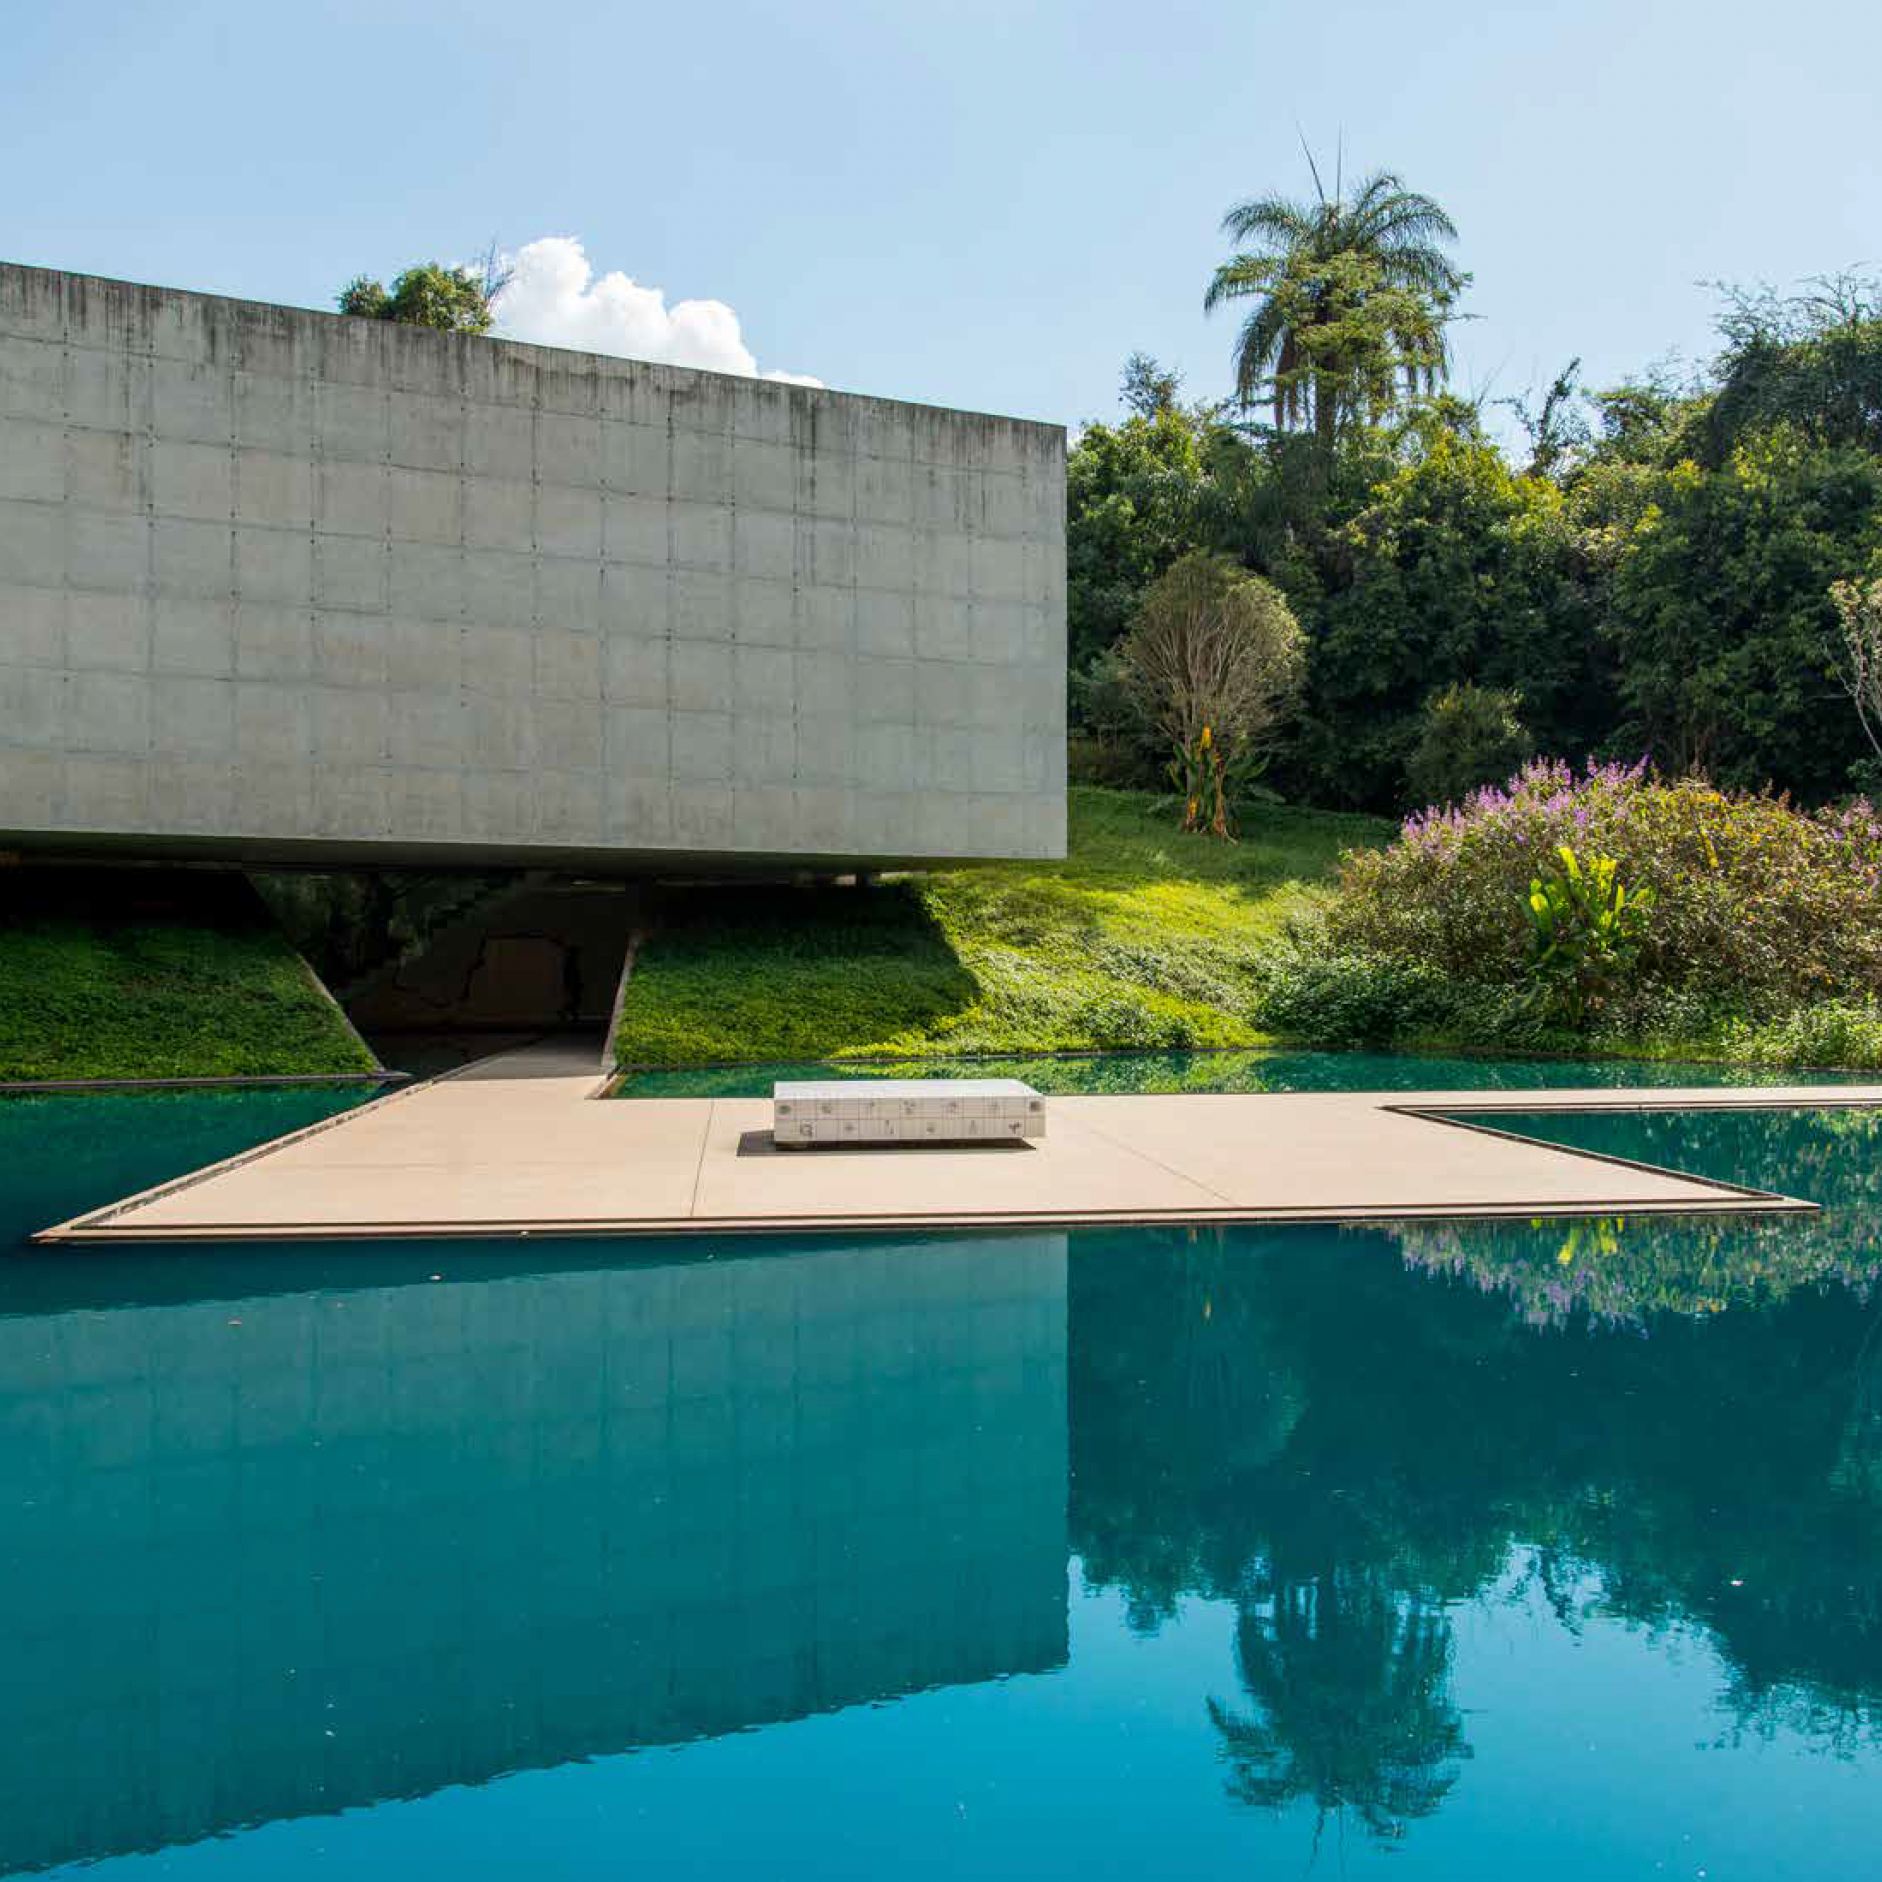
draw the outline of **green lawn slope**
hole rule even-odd
[[[0,1082],[349,1073],[374,1069],[370,1056],[239,877],[131,870],[94,872],[9,868],[0,879]]]
[[[892,879],[871,888],[715,888],[673,892],[627,986],[616,1035],[616,1061],[625,1068],[858,1057],[904,1058],[1110,1049],[1239,1046],[1265,1042],[1248,1017],[1256,962],[1291,914],[1321,895],[1342,848],[1384,840],[1389,827],[1373,819],[1275,806],[1250,811],[1237,844],[1180,834],[1169,803],[1145,795],[1086,787],[1070,791],[1069,856],[1061,863],[993,863]]]

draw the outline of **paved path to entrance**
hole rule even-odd
[[[672,1233],[681,1231],[1595,1214],[1810,1209],[1810,1204],[1501,1135],[1420,1113],[1470,1113],[1492,1126],[1499,1110],[1882,1105],[1882,1086],[1627,1091],[1062,1097],[1047,1100],[1048,1135],[1041,1144],[775,1151],[768,1099],[602,1101],[593,1047],[546,1043],[508,1052],[49,1230],[42,1239],[86,1242],[542,1233]]]

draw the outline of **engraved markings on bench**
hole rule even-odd
[[[1045,1130],[1044,1100],[1032,1087],[1013,1079],[961,1080],[797,1081],[774,1084],[774,1142],[783,1147],[834,1143],[875,1144],[1004,1141],[1044,1138]]]

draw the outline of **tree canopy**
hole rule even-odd
[[[1233,205],[1224,218],[1223,231],[1243,247],[1217,268],[1205,297],[1205,309],[1243,300],[1252,303],[1238,334],[1235,353],[1236,394],[1245,406],[1269,397],[1276,429],[1309,428],[1329,451],[1343,425],[1384,417],[1406,396],[1434,390],[1448,367],[1445,326],[1468,280],[1442,253],[1458,234],[1448,214],[1430,197],[1406,189],[1394,173],[1380,171],[1359,180],[1349,195],[1338,182],[1328,196],[1314,166],[1315,198],[1310,203],[1269,194]]]
[[[1219,270],[1209,300],[1250,308],[1237,345],[1238,402],[1226,407],[1181,403],[1176,374],[1139,354],[1126,377],[1127,417],[1083,431],[1068,461],[1068,594],[1075,719],[1095,731],[1114,704],[1112,660],[1151,584],[1191,551],[1222,557],[1277,586],[1302,628],[1301,708],[1275,742],[1266,781],[1287,795],[1328,806],[1405,811],[1502,751],[1651,762],[1672,773],[1701,768],[1727,787],[1777,786],[1815,803],[1882,784],[1882,769],[1847,687],[1848,632],[1831,590],[1882,578],[1882,283],[1830,276],[1795,291],[1723,290],[1717,355],[1697,371],[1654,365],[1613,386],[1585,388],[1573,360],[1514,410],[1524,435],[1506,450],[1479,407],[1442,386],[1444,327],[1467,278],[1449,261],[1450,218],[1386,173],[1304,203],[1258,197],[1232,211],[1229,228],[1245,247]],[[1113,742],[1104,780],[1127,783]],[[1160,781],[1145,748],[1136,782]]]
[[[474,334],[487,334],[494,320],[492,302],[501,285],[489,268],[482,270],[430,261],[412,265],[396,277],[389,289],[377,279],[361,275],[351,280],[336,299],[342,314]]]

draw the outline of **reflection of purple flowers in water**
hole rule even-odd
[[[1522,1323],[1540,1329],[1559,1328],[1580,1314],[1610,1327],[1644,1327],[1653,1314],[1703,1316],[1786,1296],[1802,1286],[1838,1286],[1866,1300],[1882,1272],[1882,1254],[1840,1247],[1817,1219],[1773,1218],[1768,1221],[1637,1217],[1548,1222],[1406,1225],[1395,1232],[1406,1267],[1432,1275],[1462,1279],[1481,1291],[1506,1295]]]
[[[1651,1113],[1623,1120],[1508,1121],[1518,1132],[1667,1167],[1724,1175],[1820,1202],[1822,1214],[1601,1217],[1408,1225],[1394,1232],[1407,1266],[1509,1297],[1521,1321],[1538,1328],[1559,1327],[1579,1313],[1610,1327],[1643,1327],[1655,1313],[1703,1316],[1783,1298],[1801,1287],[1836,1287],[1867,1299],[1882,1272],[1882,1111],[1852,1110]]]

